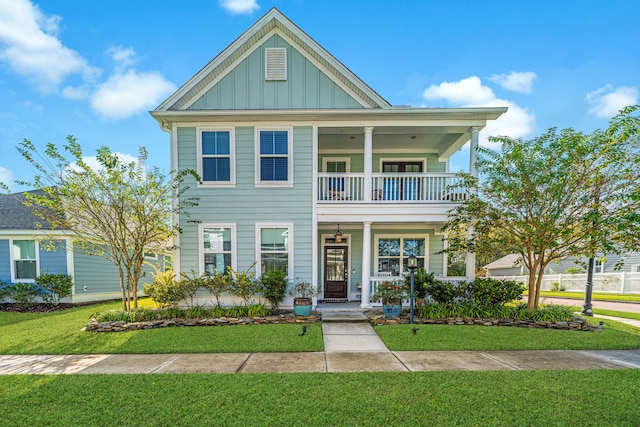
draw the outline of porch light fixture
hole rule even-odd
[[[341,243],[342,241],[343,235],[339,227],[339,223],[336,231],[334,235],[336,244],[337,243]]]
[[[410,324],[414,324],[414,271],[417,267],[417,259],[415,255],[411,254],[407,261],[407,266],[410,271]]]

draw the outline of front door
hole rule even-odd
[[[348,246],[333,246],[325,248],[324,260],[325,264],[324,298],[329,299],[338,298],[343,299],[347,299],[348,269]]]

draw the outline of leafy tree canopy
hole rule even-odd
[[[558,130],[554,128],[531,140],[514,139],[504,136],[488,138],[493,142],[501,145],[501,152],[479,147],[477,167],[480,179],[464,174],[465,183],[475,191],[453,211],[446,229],[451,232],[449,239],[449,250],[483,253],[499,250],[521,254],[525,265],[529,270],[529,308],[537,308],[543,269],[550,263],[568,256],[593,256],[598,253],[611,254],[640,249],[640,119],[637,114],[638,105],[626,108],[610,121],[607,129],[587,134],[570,129]],[[475,234],[470,240],[460,231],[467,224],[475,225]]]
[[[25,139],[18,147],[19,152],[36,170],[33,181],[17,183],[43,191],[27,193],[27,205],[53,229],[62,229],[73,235],[76,244],[80,245],[88,253],[104,256],[118,267],[124,310],[137,310],[137,284],[142,272],[145,250],[152,248],[166,248],[173,234],[177,232],[177,224],[172,224],[172,216],[185,208],[196,204],[196,199],[190,198],[179,199],[179,195],[189,188],[180,184],[188,174],[199,180],[197,174],[190,170],[180,171],[167,177],[156,168],[148,169],[146,165],[147,151],[141,146],[137,161],[128,163],[104,145],[97,152],[98,167],[92,167],[83,156],[82,148],[74,136],[69,136],[61,151],[54,143],[48,143],[42,154],[31,141]]]

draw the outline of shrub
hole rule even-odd
[[[222,274],[216,271],[212,276],[207,276],[204,281],[204,286],[216,299],[216,305],[220,306],[220,297],[224,292],[228,292],[230,289],[230,277],[226,274]]]
[[[423,299],[427,297],[427,292],[428,286],[436,282],[435,275],[433,272],[429,273],[423,268],[419,268],[414,270],[414,295],[416,299]],[[408,273],[405,277],[405,283],[408,289],[410,289],[410,277],[412,276]]]
[[[427,296],[430,296],[436,303],[447,304],[452,304],[457,301],[466,300],[467,289],[466,288],[466,284],[462,283],[457,285],[453,283],[435,280],[427,286]]]
[[[229,275],[231,279],[231,288],[230,290],[232,294],[242,299],[246,308],[251,304],[251,301],[256,294],[260,292],[261,286],[259,282],[255,280],[255,271],[249,272],[255,266],[256,262],[254,262],[246,271],[235,271],[229,266],[227,267]]]
[[[226,316],[231,317],[245,317],[247,314],[247,307],[243,306],[234,305],[234,306],[226,308]]]
[[[271,312],[270,308],[263,304],[253,304],[247,308],[247,316],[250,317],[263,317],[267,316],[271,314]]]
[[[184,272],[180,273],[182,279],[177,282],[180,296],[180,299],[184,299],[186,303],[188,297],[188,306],[191,307],[193,306],[193,298],[200,288],[204,288],[207,281],[206,275],[202,275],[198,276],[192,268],[191,272],[191,276]]]
[[[271,305],[273,309],[277,309],[280,303],[284,300],[288,284],[287,279],[287,275],[285,271],[280,269],[273,269],[264,273],[260,279],[260,282],[262,286],[262,291],[263,295]]]
[[[553,282],[551,286],[550,291],[555,292],[562,292],[566,290],[566,287],[562,285],[558,282]]]
[[[4,282],[0,280],[0,302],[5,298],[9,296],[9,289],[11,287]]]
[[[44,302],[55,305],[59,305],[62,298],[68,297],[71,293],[73,285],[73,278],[65,273],[53,274],[45,273],[35,278],[35,283],[48,292],[42,292],[41,296]]]
[[[488,278],[479,278],[468,284],[468,288],[469,298],[477,304],[482,306],[501,305],[516,300],[520,300],[524,289],[522,285],[514,281],[506,280],[500,280]]]
[[[143,292],[148,296],[161,308],[174,305],[182,298],[178,283],[176,282],[174,273],[171,269],[164,272],[157,272],[153,273],[153,282],[149,284],[144,284],[143,288]]]
[[[33,283],[15,283],[7,287],[8,297],[17,305],[22,308],[28,308],[34,306],[36,303],[36,298],[42,294],[41,289]]]
[[[399,281],[389,282],[387,281],[379,284],[374,295],[370,298],[374,301],[382,300],[382,304],[388,304],[401,303],[401,301],[407,299],[409,294],[409,290],[405,283],[398,280]]]
[[[574,266],[575,267],[570,267],[565,270],[565,273],[568,274],[584,274],[585,272],[585,270],[584,269],[580,267]]]
[[[205,318],[206,316],[206,311],[204,307],[200,305],[195,305],[190,307],[185,310],[185,316],[188,318]]]

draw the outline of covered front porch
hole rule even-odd
[[[441,252],[446,242],[440,230],[442,223],[432,223],[370,222],[326,222],[318,223],[317,230],[316,260],[314,273],[319,291],[318,300],[325,303],[357,302],[360,308],[368,308],[380,305],[380,301],[372,301],[371,297],[375,292],[379,284],[386,281],[403,280],[408,273],[407,260],[412,255],[416,256],[419,267],[436,274],[439,279],[457,281],[467,279],[458,277],[448,277],[446,255]]]

